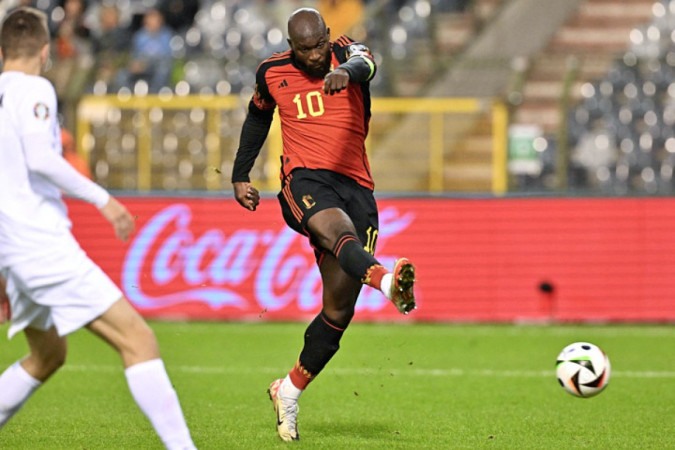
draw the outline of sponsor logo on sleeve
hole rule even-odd
[[[370,51],[369,48],[362,44],[351,44],[347,49],[347,57],[348,59],[355,56],[366,56],[370,55]]]
[[[37,119],[42,120],[47,120],[49,117],[49,108],[46,104],[39,102],[35,104],[34,109],[34,114]]]

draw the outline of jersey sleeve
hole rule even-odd
[[[258,68],[256,72],[256,84],[251,103],[260,110],[265,111],[274,110],[276,106],[276,102],[270,93],[267,83],[266,77],[267,67],[263,62]]]
[[[27,167],[30,172],[38,174],[67,194],[91,203],[100,208],[104,206],[110,198],[108,192],[92,181],[83,176],[65,161],[60,152],[60,142],[53,132],[56,126],[57,104],[56,95],[53,87],[48,80],[41,78],[35,78],[29,89],[22,93],[22,99],[18,104],[19,110],[17,114],[19,122],[22,147]]]
[[[17,114],[18,122],[21,128],[19,133],[23,136],[41,134],[50,135],[52,132],[52,121],[56,120],[57,108],[57,101],[54,89],[50,82],[42,78],[35,78],[35,82],[31,84],[30,88],[22,93],[22,97]]]
[[[249,174],[268,135],[273,118],[276,103],[269,91],[265,77],[265,67],[262,63],[256,73],[256,87],[248,108],[248,113],[241,130],[240,141],[233,166],[231,181],[234,182],[250,182]]]

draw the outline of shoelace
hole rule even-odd
[[[292,430],[297,432],[296,428],[296,424],[298,411],[298,406],[297,402],[287,400],[282,397],[280,397],[282,401],[281,402],[284,413],[284,419],[287,423],[288,429]]]

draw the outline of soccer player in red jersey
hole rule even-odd
[[[339,348],[340,339],[354,315],[356,302],[363,283],[378,289],[405,315],[415,308],[414,290],[415,268],[406,258],[399,259],[390,273],[374,257],[378,225],[378,210],[373,194],[374,185],[365,148],[370,116],[369,82],[376,72],[376,66],[369,49],[345,36],[330,41],[330,32],[319,12],[313,9],[303,8],[294,12],[288,20],[289,50],[272,56],[259,65],[256,75],[256,87],[242,131],[232,176],[235,198],[245,208],[254,211],[259,203],[259,191],[250,184],[249,174],[269,131],[275,107],[279,110],[283,140],[283,149],[281,173],[282,187],[278,197],[286,223],[294,230],[309,237],[315,252],[323,284],[323,308],[306,330],[304,346],[295,365],[285,378],[276,380],[270,386],[269,393],[277,415],[277,432],[284,441],[299,439],[297,427],[298,399],[305,388],[321,371]]]

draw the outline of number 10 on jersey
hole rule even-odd
[[[293,100],[299,113],[295,116],[299,119],[305,119],[309,116],[316,117],[320,116],[324,114],[324,108],[323,99],[320,91],[312,91],[307,93],[304,97],[299,93],[294,96]]]

